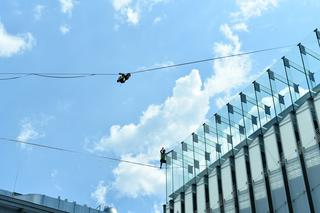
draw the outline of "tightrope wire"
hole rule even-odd
[[[3,72],[5,73],[0,73],[0,75],[15,75],[14,77],[2,78],[0,78],[0,80],[13,80],[30,76],[33,76],[47,78],[66,79],[79,78],[83,78],[97,76],[117,76],[120,74],[118,73],[70,73],[64,72],[66,73],[60,72],[47,73],[41,72],[42,73],[20,72],[22,73],[16,72]],[[129,72],[125,72],[127,73],[136,74],[155,71],[159,70],[166,69],[183,66],[202,63],[211,61],[224,59],[229,58],[236,57],[263,52],[275,50],[282,49],[294,46],[295,45],[284,45],[286,46],[281,46],[269,48],[262,49],[251,51],[234,54],[222,56],[203,59],[185,62],[157,67],[141,69],[135,71]]]
[[[65,152],[76,154],[91,156],[97,158],[103,159],[120,162],[132,164],[140,166],[155,168],[159,169],[159,167],[151,164],[142,163],[138,162],[132,161],[116,158],[111,157],[102,155],[98,155],[91,153],[86,153],[74,150],[58,147],[51,146],[42,144],[33,143],[25,141],[18,140],[9,138],[0,137],[0,141],[7,142],[22,144],[30,145],[31,146],[43,148],[48,149]]]

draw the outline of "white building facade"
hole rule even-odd
[[[306,44],[299,44],[296,50],[284,57],[269,69],[235,98],[174,149],[167,153],[166,176],[166,203],[164,207],[164,213],[251,212],[320,212],[320,84],[320,32],[316,29]]]

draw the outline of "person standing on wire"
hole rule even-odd
[[[162,168],[162,164],[165,163],[166,163],[166,158],[165,154],[166,154],[164,147],[162,147],[162,149],[160,151],[160,170]]]

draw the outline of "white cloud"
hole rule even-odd
[[[152,163],[159,158],[159,150],[162,146],[169,147],[182,140],[199,126],[204,121],[209,108],[209,99],[218,92],[209,92],[209,83],[204,87],[198,70],[192,70],[189,75],[182,77],[176,81],[172,96],[167,98],[163,104],[157,105],[150,105],[142,114],[138,124],[129,124],[121,126],[117,125],[112,126],[108,135],[103,137],[95,146],[95,150],[101,151],[110,150],[118,154],[122,155],[122,158],[138,162]],[[161,171],[146,167],[136,166],[129,165],[125,163],[120,163],[114,171],[115,179],[113,186],[121,195],[126,195],[130,197],[136,197],[142,195],[159,195],[164,187],[164,176]],[[225,78],[220,77],[210,82],[215,83],[222,80],[221,84],[230,85],[219,88],[219,92],[224,92],[239,84],[228,84],[229,77],[225,74]],[[239,66],[238,61],[234,65]],[[245,76],[248,72],[243,72]]]
[[[106,195],[108,191],[108,188],[104,182],[105,181],[100,181],[97,186],[94,192],[91,193],[91,196],[101,208],[102,210],[106,205]]]
[[[69,26],[65,24],[61,25],[59,28],[60,32],[64,35],[68,33],[69,33],[70,29],[70,26]]]
[[[61,9],[61,12],[64,13],[71,15],[75,4],[75,0],[59,0]]]
[[[155,24],[159,23],[162,19],[162,17],[158,17],[160,16],[156,17],[155,17],[153,21],[154,25]]]
[[[137,25],[139,22],[140,15],[139,14],[137,10],[133,10],[132,8],[128,8],[127,11],[127,22],[133,24],[133,25]]]
[[[23,53],[24,51],[29,50],[34,46],[35,42],[35,40],[31,33],[27,33],[18,35],[12,35],[7,32],[3,24],[0,21],[0,57],[10,57],[14,55],[19,53]]]
[[[173,91],[173,95],[167,98],[163,104],[157,105],[150,105],[143,113],[138,124],[133,124],[133,123],[122,126],[114,125],[110,128],[110,134],[104,137],[96,144],[95,149],[99,151],[112,150],[118,154],[127,153],[137,154],[141,152],[150,154],[154,156],[153,159],[158,159],[158,148],[162,146],[168,147],[173,142],[184,139],[184,137],[197,127],[205,118],[205,116],[209,108],[209,98],[202,90],[202,83],[199,72],[198,70],[192,70],[190,74],[177,80]]]
[[[130,0],[113,0],[113,6],[116,11],[122,10],[123,9],[129,6],[132,1]]]
[[[20,121],[20,125],[21,125],[19,133],[16,139],[23,142],[29,142],[30,140],[34,140],[45,137],[45,133],[41,130],[46,126],[47,126],[50,120],[54,119],[54,117],[49,115],[41,114],[37,116],[35,117],[37,118],[31,118],[27,117],[23,119]],[[25,144],[21,144],[21,148],[25,148]]]
[[[40,132],[36,131],[31,121],[27,119],[25,120],[23,120],[21,124],[21,129],[19,135],[17,136],[17,140],[24,142],[29,142],[27,141],[38,139],[45,136],[43,133],[38,133]],[[25,144],[21,143],[21,147],[24,148],[25,148]]]
[[[38,6],[37,4],[34,8],[34,16],[35,20],[40,20],[43,14],[44,9],[45,11],[45,6],[43,5],[38,4]]]
[[[261,16],[263,12],[276,7],[278,5],[278,1],[280,0],[236,0],[237,5],[239,6],[240,10],[231,14],[232,17],[238,18],[246,20],[257,16]]]
[[[159,160],[159,149],[162,147],[171,147],[181,141],[204,122],[210,107],[209,104],[212,97],[219,98],[217,102],[220,106],[230,99],[235,89],[240,87],[252,80],[251,69],[252,63],[249,55],[241,56],[216,60],[213,63],[213,74],[203,82],[202,81],[198,70],[194,69],[188,75],[178,79],[173,89],[172,95],[165,100],[162,104],[150,104],[142,114],[137,123],[130,123],[123,125],[114,125],[110,127],[109,133],[101,138],[95,145],[94,150],[99,151],[111,151],[121,156],[123,159],[146,163],[153,163]],[[164,175],[161,170],[155,170],[151,168],[138,166],[134,166],[124,163],[120,163],[113,171],[115,178],[113,186],[121,195],[126,196],[133,197],[149,195],[162,195],[161,192],[165,187]],[[218,42],[214,43],[213,50],[215,56],[222,56],[241,53],[241,49],[242,45],[239,36],[235,32],[248,32],[248,27],[245,21],[234,23],[234,19],[232,24],[221,24],[220,29],[226,40],[225,42]],[[254,1],[241,1],[246,3],[237,2],[240,6],[239,11],[232,16],[245,16],[247,20],[252,17],[260,15],[264,11],[272,6],[268,4],[254,4],[260,12],[254,14],[247,11],[251,11],[247,7],[254,8],[248,3]],[[133,4],[132,1],[123,3],[123,8],[118,8],[119,11],[130,8]]]
[[[215,60],[213,64],[214,75],[207,79],[205,83],[205,88],[207,92],[208,96],[213,96],[220,93],[230,93],[231,89],[236,88],[246,83],[250,80],[251,61],[249,55],[242,56],[222,59],[223,60]],[[239,38],[231,29],[228,24],[223,24],[225,25],[221,25],[220,30],[225,36],[229,42],[229,43],[216,42],[214,45],[214,51],[216,56],[222,56],[241,53],[241,43]]]
[[[159,204],[155,204],[154,202],[153,209],[153,213],[161,213],[162,211],[162,206]]]
[[[234,95],[231,95],[227,94],[223,97],[217,97],[215,102],[217,107],[219,108],[217,109],[220,109],[225,106],[226,106],[226,104],[235,98],[238,98],[239,96],[238,94]]]
[[[118,167],[113,170],[113,172],[116,178],[113,184],[113,188],[117,190],[122,196],[127,196],[135,198],[139,196],[152,195],[164,193],[165,179],[165,173],[161,170],[155,168],[147,167],[142,167],[137,165],[133,165],[121,162]],[[150,163],[150,156],[142,154],[134,157],[130,154],[122,156],[122,159],[132,161],[143,163]]]
[[[247,24],[243,22],[239,22],[239,23],[234,24],[232,27],[233,30],[241,32],[248,32],[248,28]]]
[[[120,19],[125,20],[127,24],[134,25],[138,25],[143,12],[150,12],[154,6],[155,5],[161,3],[169,1],[167,0],[147,0],[149,1],[143,0],[113,0],[112,3],[114,9],[116,13],[118,18],[120,17]]]

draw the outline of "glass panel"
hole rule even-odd
[[[262,109],[260,113],[261,119],[262,124],[264,124],[276,116],[275,103],[274,105],[273,96],[273,92],[270,86],[270,81],[272,81],[269,77],[270,75],[266,72],[258,78],[256,82],[260,83],[260,92],[257,92],[257,100],[258,98],[260,108]],[[272,73],[270,77],[274,79],[274,74]]]
[[[244,120],[246,131],[248,137],[255,131],[260,128],[260,120],[259,122],[260,117],[259,112],[264,110],[261,106],[257,105],[255,94],[255,92],[261,91],[260,86],[254,86],[254,84],[252,84],[244,90],[243,94],[247,95],[246,96],[246,103],[242,103],[244,114]],[[257,119],[257,123],[251,121],[255,118]]]
[[[311,50],[319,53],[320,48],[320,44],[319,42],[320,40],[317,39],[317,35],[318,34],[318,36],[320,36],[319,31],[318,29],[318,33],[317,34],[316,32],[316,31],[309,33],[309,35],[304,39],[303,40],[301,43],[306,47]]]
[[[246,97],[244,94],[240,95],[229,103],[233,106],[233,114],[229,113],[230,118],[230,122],[231,134],[232,138],[233,146],[235,146],[244,140],[245,140],[246,134],[240,134],[239,130],[239,126],[241,126],[246,127],[244,122],[242,110],[241,101],[246,102]]]
[[[303,55],[304,63],[308,77],[311,87],[312,88],[314,88],[320,81],[320,47],[316,52],[312,50],[307,47],[305,47],[306,55]]]
[[[310,83],[312,88],[317,85],[315,82],[319,82],[320,78],[319,66],[320,52],[320,32],[317,28],[316,30],[308,35],[301,43],[304,47],[305,51],[305,54],[303,54],[304,63],[307,70],[307,74],[309,75],[309,71],[310,72],[314,73],[314,79],[315,81],[310,80]]]
[[[216,124],[215,119],[213,116],[207,123],[207,124],[209,128],[209,133],[206,133],[207,148],[207,152],[210,153],[210,159],[208,162],[208,164],[209,166],[218,159],[217,152],[216,154],[216,149],[215,145],[217,142]],[[212,168],[209,167],[209,171],[212,171]]]
[[[205,157],[206,149],[206,138],[204,134],[204,130],[203,126],[199,126],[201,127],[196,131],[196,133],[198,137],[198,142],[199,143],[195,144],[195,158],[199,163],[199,171],[198,173],[204,170],[207,166],[207,162]]]
[[[289,67],[286,67],[286,69],[288,77],[290,84],[290,90],[292,94],[294,102],[296,100],[309,91],[309,81],[307,81],[305,71],[303,66],[302,63],[301,56],[299,62],[291,60],[291,54],[284,60],[287,60],[289,64]]]
[[[185,183],[190,183],[187,185],[191,184],[190,181],[193,177],[195,177],[194,169],[194,165],[193,148],[193,144],[192,135],[191,135],[187,137],[187,139],[183,142],[185,143],[187,147],[187,151],[184,151],[183,154],[184,161],[183,162],[184,165],[183,166],[184,179]]]
[[[221,145],[221,153],[218,153],[220,157],[232,149],[232,145],[231,144],[227,142],[228,134],[230,137],[231,133],[231,130],[229,124],[228,111],[228,107],[223,107],[219,112],[218,114],[221,118],[221,122],[219,123],[217,123],[218,143],[219,144]],[[229,110],[233,107],[231,106],[230,105]]]
[[[173,181],[172,177],[173,177],[172,157],[172,151],[168,153],[167,152],[166,159],[166,191],[167,196],[166,201],[168,205],[170,198],[171,194],[172,196],[173,190]]]
[[[183,160],[182,151],[182,147],[179,149],[177,149],[173,150],[172,154],[172,158],[173,176],[173,181],[174,191],[178,190],[179,189],[183,186],[184,182],[183,181]]]
[[[271,86],[274,96],[274,100],[276,108],[277,113],[279,114],[280,113],[288,107],[292,105],[291,96],[289,90],[288,84],[284,68],[283,61],[279,61],[269,70],[273,73],[274,79],[275,80],[270,80],[271,84]]]

